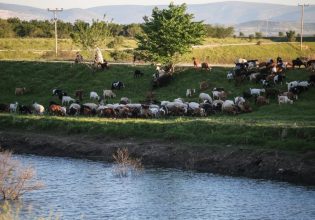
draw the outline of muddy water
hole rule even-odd
[[[58,216],[62,219],[168,219],[303,219],[315,219],[315,188],[291,185],[287,183],[222,176],[202,173],[198,173],[169,169],[146,169],[138,175],[130,175],[125,178],[120,178],[115,175],[111,164],[74,159],[32,156],[14,156],[24,163],[31,164],[37,169],[37,175],[45,184],[45,188],[39,191],[25,194],[22,201],[24,206],[20,212],[21,219],[40,217]]]

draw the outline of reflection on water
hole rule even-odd
[[[315,188],[296,186],[284,183],[261,180],[254,180],[243,178],[228,177],[202,173],[197,173],[168,169],[148,169],[138,176],[130,176],[126,178],[118,178],[113,174],[111,165],[99,162],[62,158],[30,156],[15,156],[24,163],[31,164],[37,169],[37,175],[45,184],[45,189],[25,194],[23,198],[23,206],[26,208],[21,211],[22,219],[30,212],[35,216],[48,216],[52,212],[54,216],[59,215],[61,219],[180,219],[303,219],[315,219]]]

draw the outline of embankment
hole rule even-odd
[[[309,150],[301,152],[293,151],[285,151],[277,149],[224,145],[198,145],[194,146],[175,141],[169,141],[153,139],[119,138],[114,139],[103,135],[94,136],[88,135],[64,135],[47,133],[43,134],[36,132],[6,131],[2,128],[0,132],[0,144],[3,148],[12,150],[16,153],[25,154],[34,154],[48,156],[56,156],[82,158],[112,162],[113,160],[112,155],[118,148],[127,147],[133,157],[142,158],[143,164],[147,167],[166,167],[173,168],[188,169],[205,172],[209,172],[227,175],[278,180],[300,184],[315,185],[315,150]]]

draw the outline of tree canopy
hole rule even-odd
[[[160,10],[156,7],[152,10],[152,18],[144,17],[145,22],[142,27],[144,33],[136,36],[138,43],[138,51],[139,49],[148,61],[159,62],[166,64],[173,64],[176,60],[177,57],[191,50],[192,45],[200,44],[205,35],[205,29],[202,21],[197,22],[193,21],[195,15],[186,13],[187,6],[184,4],[178,6],[171,3],[167,9]]]

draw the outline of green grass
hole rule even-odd
[[[85,133],[89,134],[108,135],[112,137],[121,138],[127,137],[161,139],[165,141],[180,141],[193,144],[210,145],[216,144],[256,146],[292,150],[306,150],[315,148],[315,88],[310,88],[307,92],[303,93],[293,105],[278,105],[275,99],[268,106],[256,107],[252,101],[253,113],[234,116],[219,114],[205,118],[174,117],[163,119],[120,119],[116,120],[93,117],[89,118],[83,117],[58,117],[46,116],[42,117],[0,114],[0,128],[21,129],[52,132],[65,131],[70,134]],[[90,91],[95,91],[101,94],[103,89],[109,89],[112,81],[119,80],[125,82],[126,88],[116,92],[117,98],[109,102],[116,102],[123,96],[129,97],[133,103],[144,100],[147,92],[151,89],[150,83],[151,77],[154,72],[154,67],[148,66],[141,66],[137,67],[114,65],[107,71],[94,73],[84,65],[75,65],[60,63],[19,62],[0,62],[0,103],[12,103],[17,101],[21,104],[31,104],[33,100],[46,106],[51,100],[58,101],[57,97],[51,97],[52,89],[59,88],[66,90],[73,97],[75,89],[83,89],[85,93],[83,102],[91,102],[88,97]],[[226,81],[227,68],[215,68],[210,72],[188,68],[182,70],[174,76],[174,80],[166,87],[155,90],[158,100],[170,100],[180,97],[185,97],[186,88],[198,88],[199,82],[207,79],[211,87],[205,92],[210,92],[213,87],[224,87],[229,93],[229,100],[250,88],[261,87],[253,83],[248,82],[239,87],[235,87],[234,83]],[[286,73],[287,81],[298,80],[307,80],[309,73],[304,69],[299,70],[290,70]],[[32,91],[22,96],[14,96],[15,87],[27,87]],[[143,78],[133,79],[133,72],[136,67],[140,69],[145,73]],[[198,101],[198,95],[184,100],[191,101]],[[286,90],[285,84],[278,89]],[[288,131],[286,136],[282,136],[284,130]]]
[[[181,58],[180,62],[188,63],[192,63],[192,57],[195,57],[202,61],[207,60],[211,63],[222,64],[230,64],[234,62],[235,58],[257,59],[265,61],[271,57],[281,56],[285,60],[290,61],[294,58],[301,56],[315,58],[315,42],[309,42],[305,43],[305,49],[301,52],[298,43],[286,43],[269,45],[264,43],[270,43],[273,41],[266,39],[254,39],[251,41],[245,38],[228,38],[224,39],[206,38],[203,43],[204,45],[213,44],[217,45],[228,44],[253,43],[254,45],[225,46],[206,48],[194,48],[192,52],[185,55]],[[54,52],[55,46],[54,39],[30,38],[2,38],[0,41],[0,50],[15,50],[13,51],[0,51],[0,60],[6,60],[10,59],[15,60],[73,60],[76,52],[71,50],[82,49],[76,45],[69,39],[59,39],[59,54],[57,59]],[[119,49],[134,48],[137,46],[135,40],[130,38],[124,38],[123,43],[116,48]],[[89,59],[93,58],[93,53],[85,50],[81,51],[85,59]],[[133,57],[131,53],[119,58],[119,61],[132,61]],[[103,51],[104,57],[109,61],[113,61],[113,57],[110,56],[110,51]],[[263,43],[261,45],[255,45],[259,41]],[[100,45],[101,48],[106,48],[106,45]],[[49,50],[47,51],[39,51],[41,50]]]

